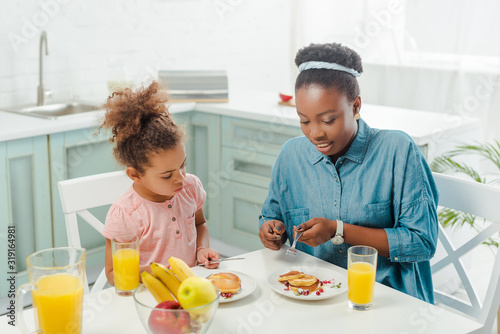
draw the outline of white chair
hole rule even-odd
[[[105,205],[111,204],[131,186],[132,180],[126,175],[124,171],[118,171],[77,178],[58,182],[59,192],[65,217],[68,245],[72,247],[81,247],[80,237],[77,219],[77,215],[101,234],[105,225],[87,210],[88,209]],[[107,281],[104,270],[103,269],[94,284],[90,292],[93,293],[102,290]],[[85,289],[85,293],[89,293],[88,281],[86,276]]]
[[[442,291],[434,290],[435,301],[450,307],[471,317],[483,325],[481,333],[490,333],[496,316],[500,301],[500,255],[496,255],[484,300],[479,295],[461,258],[500,230],[500,188],[437,173],[432,173],[440,191],[439,206],[457,210],[487,219],[490,225],[459,247],[455,248],[441,225],[439,227],[439,241],[448,255],[431,265],[433,275],[449,265],[453,265],[467,294],[469,301],[463,300]]]

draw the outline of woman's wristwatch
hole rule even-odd
[[[342,220],[336,220],[337,222],[337,227],[335,235],[331,239],[332,244],[337,245],[344,243],[343,232],[343,224],[344,224]]]

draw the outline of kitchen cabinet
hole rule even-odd
[[[272,167],[283,144],[288,140],[301,134],[300,128],[270,122],[254,121],[233,117],[223,117],[221,122],[223,131],[221,144],[222,148],[221,156],[222,178],[226,180],[226,187],[222,193],[220,206],[222,221],[221,239],[226,242],[250,250],[260,249],[262,245],[258,233],[258,222],[259,212],[256,207],[260,209],[267,196]]]
[[[2,185],[0,189],[0,253],[0,267],[5,278],[16,273],[16,286],[27,283],[26,259],[31,253],[43,249],[53,247],[50,201],[50,185],[48,143],[47,136],[43,135],[21,139],[0,142],[0,181]],[[10,285],[6,279],[1,279],[0,284],[0,298],[7,296]],[[7,250],[9,244],[15,244],[15,259],[9,258]],[[15,233],[9,235],[9,226],[14,226]]]
[[[211,237],[220,238],[221,223],[220,194],[224,191],[225,183],[221,176],[222,169],[220,165],[221,149],[221,131],[220,116],[206,113],[192,112],[190,116],[189,123],[187,127],[187,141],[186,145],[187,157],[187,171],[197,176],[201,181],[207,194],[206,201],[204,205],[204,212]]]

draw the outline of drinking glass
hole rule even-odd
[[[83,297],[85,278],[85,259],[86,251],[82,248],[63,247],[43,250],[32,254],[27,258],[27,266],[29,282],[19,287],[16,296],[16,305],[17,325],[22,333],[26,334],[30,333],[23,318],[23,297],[30,290],[35,311],[35,325],[37,329],[34,333],[60,333],[77,334],[81,333]]]
[[[139,252],[140,238],[136,236],[125,238],[126,239],[120,238],[111,240],[113,265],[114,283],[116,293],[121,296],[131,296],[134,290],[139,286]]]
[[[367,246],[353,246],[348,249],[348,293],[349,307],[356,310],[369,310],[372,306],[376,272],[378,251],[375,248]]]

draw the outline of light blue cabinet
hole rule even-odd
[[[300,128],[283,125],[271,122],[254,121],[235,117],[222,117],[221,157],[222,177],[227,184],[222,194],[220,207],[222,219],[221,226],[223,226],[221,236],[223,241],[250,250],[258,249],[263,247],[258,236],[258,222],[259,212],[256,206],[260,209],[267,196],[272,167],[283,144],[291,138],[301,135]]]
[[[0,180],[1,184],[0,191],[0,253],[0,268],[4,276],[12,272],[17,272],[16,285],[18,286],[27,282],[26,257],[35,251],[52,247],[52,232],[50,198],[49,160],[47,136],[38,136],[23,139],[4,142],[0,142]],[[7,280],[3,278],[0,282],[0,298],[6,296],[9,286]],[[15,259],[9,258],[7,250],[9,244],[15,244]],[[15,234],[9,236],[9,226],[14,226]]]
[[[188,129],[187,152],[188,156],[187,171],[199,177],[207,194],[204,210],[205,215],[211,237],[221,238],[220,196],[226,185],[227,181],[222,178],[220,174],[224,172],[220,165],[221,149],[221,133],[220,116],[206,113],[193,112],[190,117]]]

